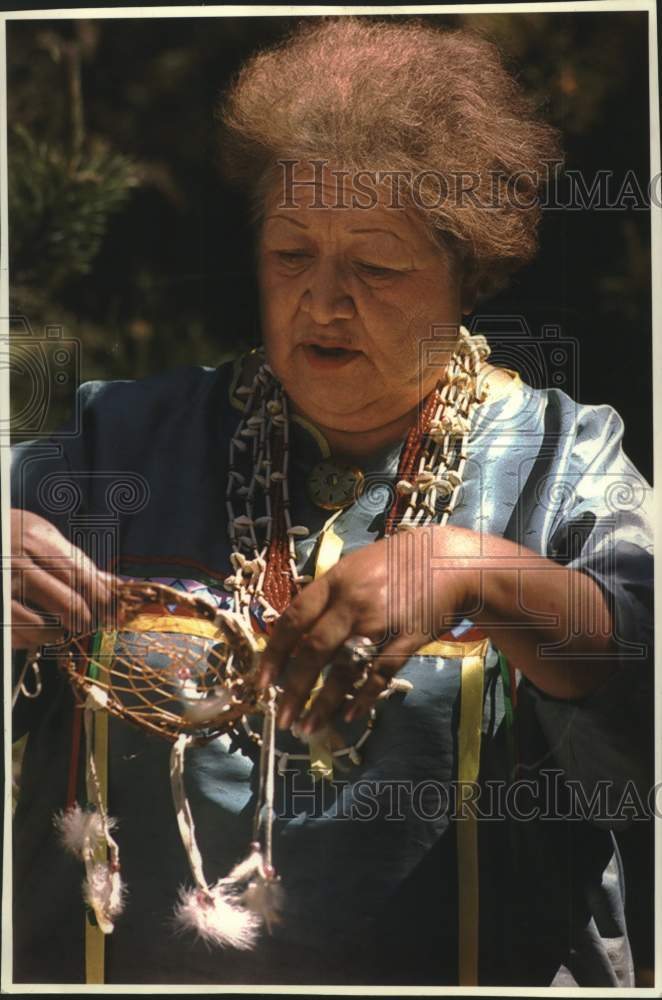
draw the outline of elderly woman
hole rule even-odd
[[[622,422],[609,406],[579,406],[560,391],[528,387],[515,373],[489,366],[485,341],[462,328],[462,317],[536,252],[537,184],[556,148],[555,134],[538,120],[491,45],[464,32],[349,18],[317,22],[247,63],[222,105],[222,147],[227,174],[249,192],[255,224],[263,348],[218,369],[192,367],[134,382],[85,384],[80,390],[82,433],[61,437],[49,455],[31,445],[16,448],[14,484],[16,556],[15,643],[19,650],[63,638],[39,613],[55,612],[89,630],[93,608],[109,600],[118,576],[163,582],[235,612],[268,639],[259,663],[259,689],[275,695],[273,863],[283,886],[278,908],[263,907],[269,932],[253,943],[209,928],[190,894],[181,896],[178,923],[195,927],[202,942],[170,924],[173,901],[201,860],[211,885],[244,855],[261,780],[259,717],[186,752],[186,778],[175,797],[185,852],[167,791],[168,744],[113,717],[102,761],[128,895],[105,942],[83,909],[76,866],[63,856],[50,817],[84,795],[72,695],[64,675],[43,665],[41,698],[17,704],[17,731],[30,730],[17,822],[13,973],[18,982],[389,984],[633,985],[624,917],[622,875],[612,830],[629,817],[622,802],[647,787],[651,568],[648,487],[621,451]],[[112,567],[81,526],[108,515],[108,483],[142,482],[143,500],[119,515],[118,553]],[[77,487],[75,518],[57,509],[48,487],[62,482]]]

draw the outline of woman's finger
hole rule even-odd
[[[68,552],[59,548],[54,552],[28,552],[33,561],[72,590],[84,594],[91,607],[106,608],[111,600],[112,593],[107,581],[96,566],[82,551],[74,546],[69,546]]]
[[[73,633],[87,632],[92,626],[92,616],[88,605],[82,596],[59,579],[39,566],[33,564],[21,566],[20,575],[12,588],[14,598],[36,609],[59,616],[61,623],[59,627]]]
[[[16,600],[11,601],[12,648],[33,650],[43,645],[61,642],[64,637],[64,629],[46,625],[38,613],[27,608]]]
[[[312,628],[301,637],[295,658],[291,663],[285,675],[278,717],[278,723],[281,728],[288,728],[301,713],[315,683],[324,667],[332,660],[333,655],[347,636],[351,623],[351,618],[347,617],[337,608],[332,608],[316,620]]]
[[[316,696],[309,711],[302,724],[302,730],[304,734],[309,734],[327,725],[333,715],[343,704],[347,695],[354,692],[355,686],[361,677],[362,669],[351,669],[347,664],[341,665],[336,663],[331,668],[320,691]]]
[[[343,716],[346,722],[350,722],[362,715],[366,714],[390,683],[393,678],[415,651],[418,646],[409,639],[396,639],[389,643],[387,647],[380,651],[374,662],[374,667],[370,672],[365,683],[361,686],[352,702],[345,711]]]
[[[53,525],[45,519],[26,511],[14,509],[12,513],[12,540],[15,570],[20,572],[20,559],[25,556],[74,591],[83,593],[91,606],[104,610],[111,601],[112,593],[106,576],[82,550],[74,545]]]
[[[263,689],[274,682],[287,663],[305,632],[313,625],[325,608],[329,597],[329,586],[324,576],[306,588],[285,610],[275,624],[261,658],[260,674],[258,685]]]

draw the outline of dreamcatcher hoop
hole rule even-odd
[[[112,628],[76,635],[65,648],[54,652],[55,660],[70,680],[79,703],[85,703],[92,695],[107,712],[173,742],[182,734],[189,735],[195,745],[201,745],[226,732],[233,731],[244,715],[264,712],[265,704],[256,688],[259,645],[242,618],[199,597],[182,592],[163,584],[140,581],[122,581],[116,588]]]

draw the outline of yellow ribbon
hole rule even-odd
[[[484,661],[488,645],[486,638],[480,642],[472,653],[463,657],[461,668],[460,713],[458,736],[458,780],[461,799],[460,814],[456,824],[458,865],[458,876],[459,986],[474,986],[478,984],[479,875],[478,870],[478,835],[476,811],[471,800],[471,792],[479,774],[483,707]]]
[[[457,640],[436,640],[426,644],[416,651],[416,655],[427,655],[436,656],[444,658],[463,658],[476,655],[480,656],[484,655],[485,639],[461,641]]]
[[[340,557],[344,543],[342,538],[337,535],[333,529],[333,523],[342,510],[337,512],[328,520],[323,528],[321,533],[314,573],[314,579],[317,580],[336,564]]]
[[[214,638],[218,636],[219,630],[212,621],[191,617],[145,612],[137,615],[125,623],[124,629],[128,631],[145,632],[157,632],[181,634],[186,634],[206,638]]]
[[[314,572],[314,580],[319,578],[338,562],[341,554],[344,542],[333,530],[333,524],[342,512],[342,509],[333,514],[325,523],[320,533]],[[326,779],[333,780],[333,760],[332,753],[324,733],[313,733],[308,738],[310,761],[310,769],[313,780]],[[324,679],[321,672],[306,703],[305,710],[309,709],[322,686]]]

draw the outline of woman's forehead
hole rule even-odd
[[[321,209],[303,206],[297,207],[274,207],[268,210],[264,217],[264,226],[284,234],[308,233],[315,234],[331,230],[335,232],[341,231],[353,236],[377,237],[391,241],[395,244],[410,243],[420,237],[417,228],[404,212],[388,208],[363,211],[359,209],[330,207]]]
[[[267,194],[263,218],[264,224],[286,232],[306,231],[313,233],[341,230],[351,235],[376,237],[402,243],[427,241],[424,223],[414,210],[395,200],[387,183],[362,176],[357,172],[336,178],[328,175],[316,178],[301,175],[276,181]]]

